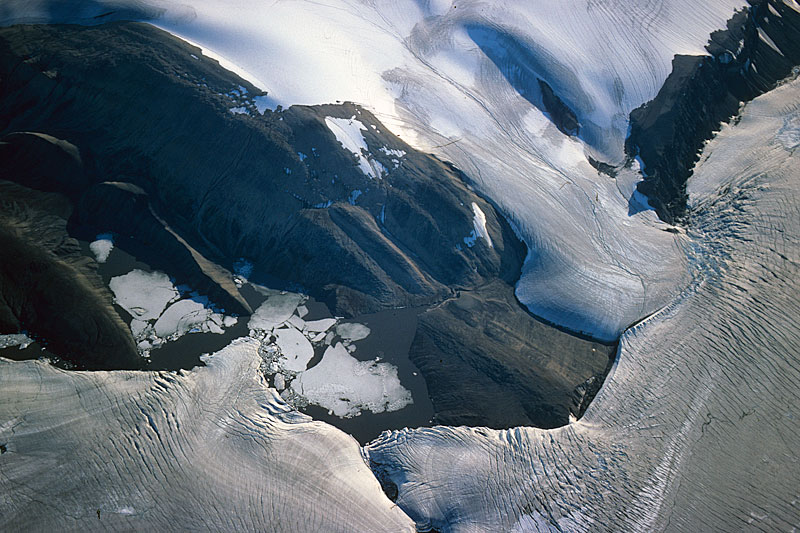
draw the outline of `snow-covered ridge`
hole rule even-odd
[[[114,12],[104,19],[139,17],[197,45],[269,94],[271,101],[282,106],[353,101],[368,107],[395,133],[414,146],[452,161],[466,173],[480,192],[490,197],[518,228],[532,252],[517,287],[517,296],[536,314],[566,327],[611,340],[627,326],[668,302],[687,279],[683,238],[663,231],[651,210],[629,215],[629,204],[639,174],[624,171],[615,180],[598,174],[586,157],[615,164],[621,161],[629,111],[654,97],[669,73],[674,54],[703,54],[710,32],[720,29],[745,0],[717,0],[699,3],[688,0],[669,0],[653,5],[636,2],[557,1],[521,2],[502,0],[488,5],[476,0],[424,2],[299,1],[271,3],[223,0],[114,0],[87,5],[49,0],[10,0],[0,12],[0,25],[23,21],[81,21],[95,24],[97,15]],[[564,136],[552,123],[542,106],[540,79],[575,113],[581,126],[579,138]]]

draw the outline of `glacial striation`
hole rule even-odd
[[[345,433],[290,409],[266,384],[259,371],[258,341],[244,339],[205,359],[207,365],[190,372],[65,372],[40,361],[12,362],[0,359],[0,490],[11,497],[0,501],[0,528],[7,530],[173,530],[178,522],[183,529],[353,532],[414,531],[412,521],[385,496],[360,454],[358,443]]]
[[[689,183],[693,283],[673,304],[623,334],[619,353],[603,387],[580,421],[551,431],[522,427],[500,432],[481,428],[436,427],[385,433],[365,448],[373,468],[420,530],[455,532],[494,530],[519,531],[718,531],[747,530],[792,531],[800,522],[795,480],[800,478],[798,417],[800,368],[799,306],[800,224],[797,145],[784,141],[796,133],[800,111],[800,80],[791,81],[750,102],[735,125],[725,126],[707,148]]]

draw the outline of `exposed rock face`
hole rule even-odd
[[[0,333],[17,333],[25,330],[32,338],[44,340],[50,351],[81,368],[140,368],[141,362],[130,332],[111,305],[111,296],[94,270],[94,261],[81,255],[77,241],[69,237],[66,230],[66,220],[71,210],[69,202],[60,194],[40,192],[8,182],[0,181],[0,313]]]
[[[673,70],[656,98],[632,112],[630,135],[626,143],[626,150],[630,158],[638,155],[644,163],[644,180],[638,186],[639,191],[646,195],[661,219],[671,223],[685,219],[687,203],[686,184],[704,144],[722,124],[738,114],[740,105],[774,88],[778,82],[791,74],[793,68],[800,63],[800,13],[782,1],[749,0],[752,7],[730,19],[727,30],[713,33],[707,48],[711,56],[675,56]]]
[[[230,274],[218,272],[219,268],[211,264],[206,268],[204,259],[176,235],[154,214],[147,193],[135,185],[122,182],[103,182],[89,187],[81,197],[74,217],[80,225],[100,228],[132,237],[139,243],[146,243],[150,253],[144,250],[145,255],[137,254],[148,262],[153,268],[176,273],[179,279],[215,302],[230,312],[248,315],[252,310],[233,284]]]
[[[0,131],[33,130],[63,135],[81,150],[89,182],[128,182],[147,192],[153,212],[183,236],[190,246],[224,267],[242,256],[255,264],[255,272],[298,283],[325,300],[337,313],[352,314],[391,306],[428,304],[445,298],[454,287],[476,287],[498,277],[510,281],[517,278],[525,249],[493,207],[470,191],[456,169],[413,149],[386,131],[370,113],[353,105],[290,108],[285,112],[258,111],[261,92],[183,42],[145,24],[123,23],[90,28],[42,26],[8,28],[0,32],[0,74],[3,78]],[[357,120],[368,149],[357,156],[343,148],[326,122],[326,117]],[[473,229],[474,203],[485,215],[489,240],[465,241]],[[357,159],[363,157],[379,170],[375,176],[366,176]]]
[[[524,425],[550,428],[568,424],[570,414],[580,415],[596,393],[605,375],[609,361],[616,351],[616,345],[605,345],[581,339],[544,324],[528,314],[514,298],[512,287],[501,282],[495,282],[476,291],[462,292],[456,297],[420,315],[418,330],[409,356],[425,377],[436,414],[436,422],[441,424],[483,426],[502,428]],[[598,383],[594,389],[587,388],[582,380]]]
[[[229,311],[245,314],[252,312],[224,271],[214,264],[230,265],[240,257],[256,265],[252,279],[264,274],[300,284],[325,300],[336,313],[350,315],[392,306],[426,306],[453,298],[422,314],[411,355],[428,383],[438,422],[506,427],[525,423],[549,428],[564,424],[596,393],[579,388],[587,379],[601,381],[613,347],[587,342],[537,321],[514,299],[513,287],[526,250],[492,206],[469,190],[457,168],[414,150],[389,132],[367,111],[351,104],[294,107],[278,113],[258,108],[260,92],[185,43],[143,24],[117,23],[92,28],[32,26],[0,30],[0,71],[6,82],[1,87],[0,122],[5,131],[36,130],[55,134],[10,133],[0,146],[7,177],[31,187],[67,194],[74,209],[70,228],[77,232],[110,231],[129,238],[116,245],[142,248],[130,252],[204,294]],[[565,128],[578,130],[574,116],[551,91],[544,104]],[[115,363],[114,368],[133,368],[130,364]],[[59,150],[58,158],[41,151]]]
[[[577,136],[580,132],[580,125],[574,112],[567,106],[544,80],[539,79],[538,81],[542,94],[543,105],[550,115],[554,123],[562,133],[572,136]]]

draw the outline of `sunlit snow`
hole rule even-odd
[[[386,170],[379,162],[363,154],[369,152],[367,143],[361,131],[368,129],[358,120],[354,117],[347,119],[328,117],[324,118],[328,127],[345,149],[346,149],[358,158],[358,165],[362,172],[366,175],[373,178],[380,178]]]

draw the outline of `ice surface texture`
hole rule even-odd
[[[66,372],[39,361],[15,363],[0,359],[0,441],[2,445],[0,491],[10,497],[0,500],[0,530],[118,530],[319,531],[342,532],[413,531],[412,523],[385,495],[362,458],[356,441],[341,431],[289,409],[260,379],[257,341],[247,340],[230,346],[206,360],[207,365],[189,373],[99,372]]]
[[[399,487],[398,504],[422,526],[432,525],[443,531],[686,531],[793,530],[800,519],[797,494],[800,399],[800,327],[796,318],[800,315],[800,212],[799,151],[789,149],[778,139],[783,122],[800,116],[800,81],[795,81],[749,103],[738,126],[726,126],[705,151],[711,156],[699,165],[690,183],[696,253],[691,256],[694,281],[682,297],[662,312],[623,334],[617,363],[581,421],[553,431],[520,428],[504,431],[463,428],[437,428],[387,433],[367,448],[370,459]]]

